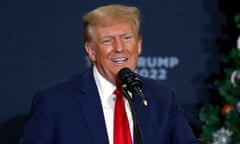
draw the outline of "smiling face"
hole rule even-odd
[[[122,67],[126,67],[130,68],[133,72],[135,69],[137,64],[138,58],[141,52],[141,39],[136,30],[133,23],[128,22],[120,22],[116,23],[106,26],[98,26],[92,27],[90,31],[91,39],[89,42],[85,42],[85,48],[89,58],[97,68],[101,75],[112,83],[116,85],[117,77],[118,73]]]

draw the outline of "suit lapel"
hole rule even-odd
[[[80,108],[82,109],[84,116],[86,120],[87,126],[88,127],[93,140],[93,143],[96,144],[105,144],[109,143],[108,140],[107,134],[104,117],[102,108],[101,103],[100,97],[93,77],[92,68],[91,70],[84,74],[80,84],[79,91],[81,94],[78,98],[78,100],[80,104]]]

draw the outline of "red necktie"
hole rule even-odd
[[[114,92],[114,93],[116,96],[115,108],[114,117],[114,144],[132,144],[131,135],[128,120],[127,114],[126,113],[124,101],[122,93],[120,89],[116,89]]]

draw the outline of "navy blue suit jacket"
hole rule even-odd
[[[20,141],[21,144],[109,144],[108,139],[101,102],[93,75],[92,69],[89,69],[88,71],[80,75],[75,76],[66,81],[46,89],[39,91],[34,97],[29,119],[25,128],[24,135]],[[170,88],[155,80],[139,77],[143,83],[143,92],[148,102],[148,106],[142,108],[140,113],[138,115],[139,123],[142,133],[144,144],[201,144],[200,140],[197,140],[187,122],[180,112],[178,107],[175,102],[174,92]],[[137,110],[140,105],[140,98],[133,95],[133,100]]]

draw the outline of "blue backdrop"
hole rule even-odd
[[[73,75],[81,72],[89,66],[84,50],[82,40],[82,15],[92,9],[103,4],[118,3],[138,6],[142,13],[143,52],[140,58],[136,72],[142,75],[163,81],[172,87],[176,90],[177,98],[184,114],[197,134],[201,124],[198,117],[198,105],[209,102],[209,95],[207,91],[208,85],[204,82],[211,74],[219,71],[219,61],[220,57],[217,51],[216,40],[221,34],[221,27],[225,22],[225,17],[219,10],[219,5],[218,1],[201,0],[196,1],[190,0],[180,0],[163,1],[151,0],[147,1],[141,0],[124,0],[120,1],[114,0],[90,0],[86,1],[74,0],[37,0],[33,1],[29,0],[9,0],[0,2],[1,17],[0,24],[0,37],[1,41],[0,46],[0,144],[16,143],[20,136],[25,122],[26,116],[30,109],[32,98],[35,91],[40,88],[60,80],[65,79]]]

